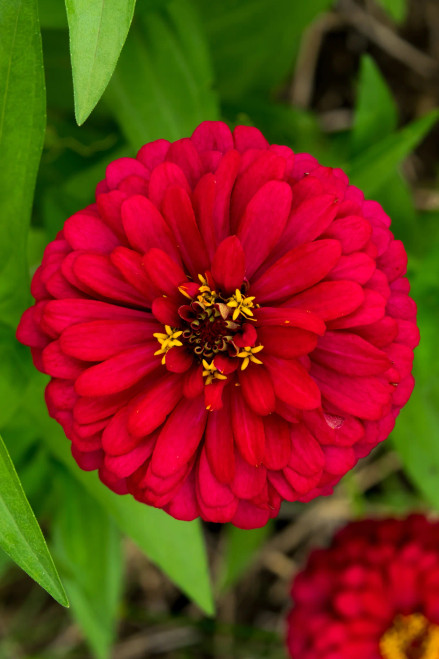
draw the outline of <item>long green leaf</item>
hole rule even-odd
[[[28,300],[28,272],[26,254],[28,228],[36,175],[43,145],[45,126],[45,97],[42,52],[36,0],[1,0],[0,5],[0,317],[3,322],[15,325]]]
[[[346,165],[345,169],[350,177],[352,183],[362,189],[366,196],[371,196],[385,184],[389,176],[394,173],[395,169],[413,150],[428,133],[439,118],[439,110],[435,110],[406,126],[402,129],[369,148],[356,158]]]
[[[396,105],[388,86],[374,61],[368,56],[364,56],[362,60],[358,88],[358,95],[353,128],[351,136],[352,153],[356,154],[385,138],[395,130],[397,125],[397,112]]]
[[[55,567],[38,524],[22,488],[21,484],[2,439],[0,439],[0,546],[9,556],[53,597],[64,606],[68,606],[68,601],[59,578]]]
[[[70,34],[70,46],[74,89],[76,118],[79,126],[85,121],[100,99],[108,84],[115,68],[130,27],[134,12],[135,0],[69,0],[65,0]]]
[[[415,365],[414,372],[416,383],[411,399],[398,420],[393,435],[393,440],[402,460],[405,470],[430,505],[439,511],[439,411],[438,407],[439,393],[439,375],[437,367],[437,330],[439,322],[439,311],[437,303],[439,288],[437,276],[437,266],[439,254],[439,241],[432,233],[430,237],[433,245],[428,254],[423,257],[420,267],[412,278],[412,293],[419,306],[419,316],[418,320],[421,334],[421,342],[415,353]]]
[[[7,440],[6,445],[11,459],[19,475],[22,486],[37,518],[47,513],[47,506],[53,499],[52,459],[45,447],[39,440],[36,426],[29,423],[29,418],[20,410],[16,410],[8,422],[2,429],[2,434]],[[22,389],[22,399],[26,400],[26,389]]]
[[[139,4],[134,22],[114,75],[106,93],[106,100],[126,136],[136,149],[148,141],[160,138],[175,140],[189,135],[202,120],[217,119],[219,114],[216,96],[212,90],[212,76],[207,48],[197,16],[188,0],[172,0],[161,9],[151,11]]]
[[[69,444],[60,427],[48,417],[44,404],[42,386],[46,379],[38,374],[26,393],[26,408],[23,412],[29,414],[29,422],[36,424],[47,446],[53,455],[69,468],[74,476],[114,519],[122,532],[131,537],[144,553],[155,563],[192,599],[208,614],[212,614],[214,607],[207,562],[206,551],[201,526],[198,521],[190,522],[177,521],[162,511],[137,502],[132,497],[116,495],[100,482],[96,473],[84,472],[75,463],[70,453]]]
[[[432,392],[427,384],[421,381],[417,383],[415,390],[407,407],[401,414],[401,418],[397,422],[396,428],[392,436],[394,444],[401,458],[405,471],[429,504],[439,511],[439,450],[438,446],[439,418],[437,407],[439,388]]]
[[[97,659],[106,659],[115,637],[117,612],[121,593],[122,577],[122,559],[120,534],[114,522],[93,498],[62,467],[58,483],[58,494],[62,505],[58,507],[53,525],[54,552],[62,579],[69,597],[73,615],[77,620]]]
[[[413,193],[409,183],[405,179],[402,173],[396,170],[386,179],[386,185],[377,190],[375,198],[383,207],[392,220],[392,231],[397,239],[402,240],[409,255],[409,261],[411,254],[422,251],[421,243],[425,242],[426,232],[422,230],[419,224],[421,220],[414,204]]]

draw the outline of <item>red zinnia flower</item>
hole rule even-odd
[[[304,570],[296,576],[292,589],[294,607],[288,617],[288,648],[292,659],[439,659],[439,522],[432,523],[419,514],[403,520],[392,519],[351,523],[337,534],[330,549],[313,551]]]
[[[202,518],[247,527],[258,527],[277,514],[282,499],[304,501],[331,490],[332,485],[392,430],[396,416],[412,391],[412,350],[418,340],[415,305],[408,295],[405,250],[389,230],[390,219],[376,202],[366,201],[341,170],[323,167],[309,154],[294,154],[287,146],[269,145],[258,129],[238,126],[232,135],[226,124],[205,122],[189,138],[170,143],[162,139],[142,147],[135,159],[121,158],[108,165],[106,179],[97,186],[96,203],[70,217],[47,250],[31,285],[36,304],[24,314],[17,338],[31,347],[37,367],[53,377],[46,390],[49,413],[61,424],[72,443],[72,453],[82,469],[99,469],[100,478],[116,492],[126,492],[181,519]]]

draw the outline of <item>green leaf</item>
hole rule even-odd
[[[65,6],[63,0],[39,0],[38,2],[39,16],[41,27],[51,29],[62,29],[67,28],[67,19]]]
[[[395,130],[397,125],[397,108],[388,86],[375,63],[369,56],[363,56],[361,63],[360,76],[358,88],[358,96],[355,114],[355,119],[351,136],[352,154],[357,154],[373,144],[385,138]]]
[[[211,89],[212,76],[207,48],[197,16],[188,0],[172,0],[162,10],[148,11],[140,4],[131,30],[114,75],[106,93],[106,99],[110,108],[127,138],[136,149],[148,141],[161,138],[173,140],[189,135],[201,121],[211,119],[217,119],[219,114],[216,96]]]
[[[0,546],[8,555],[55,599],[64,606],[68,606],[68,602],[60,580],[37,521],[27,500],[18,477],[3,441],[0,436]]]
[[[70,469],[72,474],[115,520],[120,530],[131,538],[149,558],[155,563],[192,599],[208,614],[213,614],[214,607],[205,547],[201,525],[198,521],[184,522],[176,520],[160,510],[137,502],[130,496],[122,496],[115,494],[100,482],[96,473],[82,471],[75,463],[70,453],[69,444],[60,426],[48,417],[43,398],[42,386],[46,381],[46,377],[36,374],[33,382],[26,395],[26,407],[22,412],[30,415],[30,423],[38,424],[43,439],[50,452]]]
[[[96,501],[62,467],[58,483],[59,506],[53,523],[53,532],[54,552],[71,605],[72,612],[88,641],[97,659],[104,659],[109,656],[109,651],[115,637],[117,613],[121,594],[123,564],[122,559],[120,535],[113,521]]]
[[[226,544],[223,563],[217,585],[219,590],[225,590],[234,585],[250,566],[258,550],[270,533],[272,527],[270,523],[261,528],[250,530],[243,530],[231,525],[226,526]]]
[[[427,384],[418,381],[409,403],[401,414],[392,437],[395,446],[401,458],[405,471],[429,504],[439,511],[439,452],[438,448],[439,416],[437,409],[437,403],[439,392],[437,387],[433,393]],[[417,373],[415,369],[415,377]]]
[[[45,126],[45,98],[42,54],[36,0],[8,0],[0,3],[0,219],[0,317],[4,323],[15,325],[21,312],[28,302],[29,296],[27,259],[27,236],[36,175],[43,145]]]
[[[377,201],[381,204],[392,220],[392,231],[396,238],[403,241],[409,256],[419,250],[419,246],[426,238],[424,231],[420,231],[419,223],[420,219],[414,205],[413,193],[409,184],[398,171],[394,171],[386,180],[386,185],[377,190],[375,197]]]
[[[109,3],[105,0],[65,0],[70,34],[70,45],[75,101],[75,111],[77,122],[80,125],[86,120],[100,99],[110,80],[115,68],[130,27],[134,12],[135,0],[113,0]]]
[[[412,294],[419,306],[418,322],[421,335],[421,342],[415,352],[414,374],[416,383],[411,399],[398,420],[392,438],[401,458],[406,472],[430,505],[439,511],[439,445],[438,441],[439,431],[439,374],[437,368],[437,330],[439,323],[439,312],[437,301],[439,294],[437,267],[439,252],[439,241],[421,261],[419,268],[411,279],[412,285]]]
[[[439,110],[435,110],[418,119],[369,148],[346,165],[345,169],[352,183],[362,189],[366,196],[372,196],[385,184],[389,176],[394,173],[395,169],[413,150],[429,132],[439,118]]]
[[[376,0],[393,19],[398,23],[402,22],[404,20],[407,13],[407,0]]]
[[[227,101],[245,98],[250,93],[257,93],[264,96],[283,81],[291,69],[299,48],[303,32],[319,13],[333,5],[333,0],[313,0],[309,2],[286,0],[223,0],[219,2],[206,2],[206,0],[196,0],[195,4],[198,8],[206,29],[221,97]]]
[[[28,499],[37,517],[41,514],[45,515],[47,511],[47,504],[53,501],[52,482],[51,474],[52,466],[49,454],[44,445],[38,439],[38,428],[35,423],[30,424],[27,416],[20,411],[14,414],[2,429],[3,435],[7,440],[6,445],[11,459],[20,475],[20,481]],[[27,389],[22,390],[22,399],[27,400]]]

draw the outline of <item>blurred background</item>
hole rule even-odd
[[[41,414],[43,377],[32,375],[27,351],[19,347],[1,356],[8,383],[0,385],[4,409],[0,417],[1,430],[27,495],[40,522],[71,601],[71,610],[63,609],[1,553],[0,558],[0,659],[144,658],[182,659],[192,657],[249,659],[284,658],[284,624],[291,580],[313,546],[327,544],[334,530],[350,519],[367,515],[400,515],[412,510],[439,511],[439,387],[437,339],[439,324],[439,124],[439,2],[435,0],[221,0],[137,0],[134,20],[116,70],[102,100],[81,128],[75,122],[67,21],[62,0],[39,0],[47,92],[47,130],[37,182],[28,257],[35,270],[46,246],[69,215],[93,200],[94,188],[110,159],[133,154],[145,142],[162,137],[173,140],[190,134],[201,120],[221,118],[232,126],[241,123],[258,126],[270,141],[314,154],[324,165],[344,167],[355,184],[381,203],[392,218],[392,231],[403,240],[409,255],[409,274],[418,306],[422,340],[415,357],[416,389],[391,438],[379,447],[337,486],[334,496],[305,504],[284,504],[279,517],[264,529],[243,532],[227,525],[203,524],[217,616],[207,616],[208,605],[198,607],[176,584],[166,560],[151,562],[133,539],[121,534],[116,515],[70,474],[56,447],[66,442],[60,430],[46,420],[30,423]],[[183,541],[179,551],[187,554],[179,567],[183,575],[198,560],[197,547]],[[176,540],[156,527],[157,554]]]

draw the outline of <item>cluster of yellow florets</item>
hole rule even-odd
[[[254,320],[253,310],[255,306],[255,296],[247,296],[237,289],[233,295],[227,298],[224,297],[210,286],[207,278],[199,274],[199,279],[201,284],[197,292],[196,301],[203,310],[203,321],[212,322],[220,317],[231,331],[239,329],[239,318],[248,321]],[[154,354],[163,355],[162,364],[166,363],[166,354],[171,348],[183,345],[181,338],[183,330],[166,325],[164,333],[155,333],[154,336],[160,344],[160,348]],[[257,364],[263,364],[256,356],[264,347],[260,346],[247,346],[241,349],[235,356],[242,359],[241,370],[245,370],[251,362]],[[228,377],[223,375],[214,364],[214,360],[202,359],[203,376],[207,385],[216,380],[224,380]],[[181,292],[192,300],[192,298],[187,291],[180,288]],[[232,335],[225,337],[229,340],[233,341]]]
[[[430,623],[422,614],[418,613],[406,616],[399,616],[395,620],[394,624],[382,637],[380,643],[380,649],[383,659],[407,659],[408,652],[413,643],[418,641],[422,644],[419,659],[437,659],[439,656],[439,627]]]

